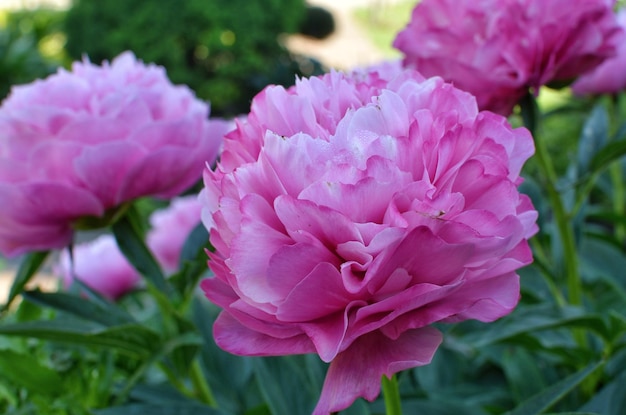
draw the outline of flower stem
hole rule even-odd
[[[396,375],[392,375],[390,379],[383,375],[381,381],[383,394],[385,403],[386,413],[388,415],[402,415],[401,400],[398,385],[397,379]]]
[[[567,285],[569,305],[577,306],[582,304],[582,286],[578,266],[578,258],[573,228],[571,219],[566,211],[563,201],[557,189],[557,175],[545,143],[537,134],[537,127],[539,120],[539,112],[533,95],[529,94],[521,103],[522,112],[525,123],[534,137],[536,152],[536,157],[541,175],[545,178],[546,189],[561,242],[563,246],[564,264],[564,272]]]
[[[211,390],[203,374],[198,360],[195,360],[191,365],[189,374],[191,379],[196,397],[201,401],[212,407],[217,408],[217,403]]]

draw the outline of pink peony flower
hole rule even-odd
[[[592,72],[582,75],[572,86],[573,92],[578,95],[591,94],[617,93],[626,89],[626,31],[618,47],[617,56],[616,56],[605,61]],[[622,28],[626,30],[626,9],[623,9],[617,13],[617,18]]]
[[[388,80],[378,71],[345,75],[337,73],[299,81],[293,88],[268,87],[253,100],[251,113],[225,141],[224,156],[215,171],[205,170],[205,187],[200,196],[204,221],[216,251],[210,255],[209,265],[215,275],[200,284],[208,298],[223,309],[213,327],[217,345],[234,354],[258,356],[315,353],[330,365],[315,413],[322,414],[346,409],[358,396],[372,401],[379,394],[381,376],[429,363],[442,338],[432,323],[474,319],[490,322],[512,311],[519,299],[519,278],[515,271],[533,260],[526,240],[536,232],[536,214],[529,199],[517,191],[522,165],[534,150],[532,138],[526,129],[512,129],[503,117],[489,112],[479,113],[474,98],[437,78],[426,80],[410,70]]]
[[[173,199],[169,207],[165,209],[155,211],[150,218],[151,229],[147,236],[147,244],[151,249],[155,257],[166,272],[171,273],[178,269],[181,252],[185,242],[192,230],[200,223],[201,211],[202,208],[196,195]]]
[[[529,88],[538,93],[540,87],[552,82],[567,82],[592,69],[615,54],[616,46],[621,38],[620,29],[613,12],[611,0],[421,0],[413,11],[411,20],[405,29],[397,35],[393,45],[405,54],[404,65],[415,68],[426,76],[439,76],[476,96],[479,107],[508,116],[520,98],[527,93]]]
[[[73,252],[73,263],[67,250],[63,250],[59,258],[56,273],[63,277],[65,287],[69,287],[74,279],[78,279],[95,291],[101,294],[108,299],[115,300],[137,287],[141,280],[140,275],[128,262],[119,249],[113,236],[105,233],[92,241],[76,246]]]
[[[43,250],[64,247],[71,241],[74,226],[88,217],[102,218],[126,202],[142,196],[173,197],[200,179],[204,163],[214,161],[221,142],[213,138],[208,122],[208,106],[196,98],[187,87],[171,85],[162,67],[140,63],[131,53],[125,53],[100,67],[87,62],[73,63],[72,72],[62,70],[42,81],[15,87],[0,108],[0,129],[4,133],[0,139],[0,252],[12,256],[34,250]]]

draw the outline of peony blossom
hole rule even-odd
[[[72,258],[67,250],[61,252],[56,272],[63,277],[64,285],[68,288],[74,279],[78,279],[92,289],[110,300],[115,300],[137,287],[141,280],[139,273],[130,265],[119,249],[113,235],[105,234],[91,241],[76,246],[72,253]]]
[[[111,62],[98,67],[86,61],[73,63],[71,72],[63,70],[45,79],[27,85],[15,87],[0,109],[0,252],[12,256],[31,251],[65,247],[72,241],[73,229],[94,221],[105,223],[122,204],[143,196],[170,198],[178,194],[200,179],[205,163],[215,160],[221,141],[213,137],[208,121],[209,108],[186,87],[171,85],[163,68],[138,62],[131,53],[124,53]]]
[[[573,92],[578,95],[591,94],[616,93],[626,90],[626,31],[618,48],[617,56],[607,60],[591,72],[583,75],[572,85]],[[626,30],[626,9],[623,9],[616,14],[621,27]]]
[[[417,4],[407,27],[397,35],[393,45],[405,54],[404,65],[415,68],[426,76],[439,76],[476,96],[479,107],[508,116],[519,99],[531,90],[538,93],[540,87],[549,83],[571,82],[578,76],[595,68],[607,58],[614,56],[621,37],[621,30],[613,13],[611,0],[423,0]]]
[[[168,208],[156,211],[150,216],[149,220],[152,227],[147,236],[147,244],[160,264],[167,273],[171,273],[178,269],[181,252],[185,242],[192,230],[200,223],[201,211],[202,207],[198,201],[197,195],[192,195],[173,199]]]
[[[216,251],[210,254],[209,266],[215,275],[200,284],[208,298],[223,309],[213,326],[216,344],[234,354],[259,356],[314,353],[330,364],[315,414],[325,414],[347,408],[359,396],[371,401],[380,393],[380,377],[429,363],[442,338],[432,323],[474,319],[490,322],[512,311],[519,299],[519,278],[515,271],[533,260],[527,241],[536,231],[536,213],[529,199],[518,191],[521,167],[534,150],[532,137],[524,128],[512,129],[503,117],[489,112],[479,112],[474,97],[437,78],[425,79],[411,70],[400,74],[376,70],[345,75],[336,72],[300,81],[291,89],[269,86],[253,100],[251,113],[225,141],[223,156],[215,171],[205,170],[205,189],[200,193],[204,221]]]

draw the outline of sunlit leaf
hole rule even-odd
[[[75,295],[64,293],[46,293],[37,290],[33,291],[26,291],[23,295],[26,300],[40,305],[69,313],[81,318],[108,326],[131,323],[135,322],[132,316],[122,309],[113,303],[109,303],[106,307]]]
[[[104,327],[99,324],[79,321],[54,320],[50,321],[36,321],[23,323],[0,325],[0,334],[36,338],[65,343],[87,345],[114,348],[121,352],[136,356],[146,355],[160,344],[158,334],[139,324],[129,324],[112,327]]]
[[[43,252],[34,252],[27,255],[23,258],[8,295],[7,301],[0,311],[6,311],[13,301],[23,290],[26,285],[37,272],[49,254],[48,250]]]

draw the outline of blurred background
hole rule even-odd
[[[395,55],[390,46],[394,35],[408,20],[414,1],[388,0],[268,0],[253,2],[246,0],[153,0],[149,2],[134,0],[0,0],[0,97],[6,96],[12,84],[28,82],[55,71],[58,66],[69,66],[70,62],[87,56],[95,63],[111,59],[125,50],[132,50],[140,59],[165,66],[172,81],[189,85],[199,97],[212,101],[212,116],[233,116],[247,111],[251,97],[268,84],[291,85],[296,76],[307,76],[320,73],[331,67],[343,69],[370,64]]]

